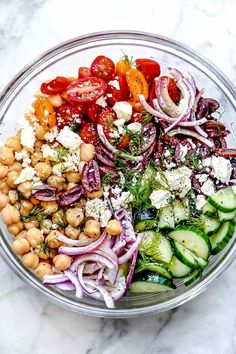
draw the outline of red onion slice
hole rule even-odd
[[[173,130],[168,134],[171,136],[178,135],[176,134],[181,134],[193,137],[202,142],[209,147],[212,148],[214,147],[214,143],[208,139],[205,138],[199,134],[193,131],[185,129],[179,128],[175,130]]]
[[[133,276],[136,263],[138,254],[138,247],[133,254],[132,261],[130,266],[129,271],[127,278],[125,290],[125,292],[126,294],[129,289],[130,285],[132,281]]]
[[[62,234],[61,234],[56,238],[60,241],[68,245],[75,246],[79,247],[86,246],[92,243],[94,241],[91,239],[86,241],[74,240],[67,237]]]
[[[66,276],[62,273],[61,274],[51,275],[45,275],[43,278],[43,284],[50,285],[55,284],[62,283],[68,280],[68,277]]]
[[[79,265],[85,262],[95,262],[100,264],[104,266],[109,269],[113,269],[114,268],[114,264],[106,257],[105,256],[93,253],[89,253],[79,256],[77,256],[73,262],[70,269],[73,271],[76,271]]]
[[[136,240],[125,254],[118,259],[119,264],[123,264],[127,262],[131,258],[138,248],[140,241],[141,243],[142,235],[140,234],[138,235]]]
[[[85,279],[85,283],[92,287],[93,288],[97,289],[101,294],[104,300],[107,307],[110,308],[115,308],[115,305],[111,295],[109,293],[104,286],[96,284],[96,281],[88,279]]]
[[[78,278],[80,283],[82,287],[87,293],[92,293],[96,291],[94,290],[89,287],[87,287],[84,281],[83,274],[84,268],[86,264],[87,263],[83,263],[79,265],[78,270]]]
[[[173,101],[169,95],[168,88],[168,81],[169,81],[167,77],[162,77],[158,78],[155,78],[155,90],[157,99],[160,106],[161,110],[170,116],[174,118],[177,118],[181,113],[181,107],[176,105]]]
[[[79,298],[82,298],[83,296],[83,291],[82,287],[79,282],[78,278],[71,270],[67,270],[65,271],[64,272],[64,273],[68,278],[74,285],[76,290],[75,296]]]
[[[66,281],[66,282],[55,284],[55,286],[61,290],[68,291],[74,291],[76,288],[74,284],[69,281]]]

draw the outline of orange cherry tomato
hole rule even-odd
[[[132,101],[137,102],[139,102],[139,94],[143,94],[146,100],[148,97],[148,84],[143,74],[139,71],[136,69],[132,68],[127,71],[126,76],[127,83],[128,85],[133,98]]]
[[[129,59],[125,57],[124,57],[120,59],[116,64],[115,70],[116,74],[120,75],[125,76],[126,72],[131,68],[131,65]]]
[[[117,145],[118,149],[122,150],[126,149],[129,145],[131,138],[129,134],[124,134],[121,139],[121,140],[118,145],[118,147]]]
[[[54,127],[56,124],[56,117],[53,106],[50,101],[46,98],[42,97],[39,97],[33,104],[33,108],[34,106],[36,116],[43,127],[48,129]]]

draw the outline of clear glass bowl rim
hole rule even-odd
[[[55,303],[68,309],[87,315],[98,317],[121,318],[127,318],[143,316],[150,314],[166,311],[174,308],[194,298],[208,288],[214,280],[218,278],[230,265],[236,259],[236,243],[235,241],[228,253],[224,256],[219,266],[214,269],[206,278],[185,292],[172,299],[160,304],[129,309],[104,309],[72,301],[59,294],[55,294],[48,288],[34,280],[30,275],[13,256],[10,250],[0,236],[0,253],[5,261],[17,274],[21,278],[31,287],[43,296]],[[126,30],[116,30],[114,31],[105,31],[86,34],[63,42],[55,46],[43,53],[17,73],[11,81],[6,86],[0,94],[0,112],[5,104],[19,84],[42,63],[44,63],[58,54],[80,44],[86,44],[101,40],[124,39],[132,39],[150,42],[156,42],[180,51],[200,62],[220,80],[236,102],[236,89],[232,82],[213,64],[201,55],[187,46],[169,38],[151,33]]]

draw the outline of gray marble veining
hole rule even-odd
[[[236,264],[234,263],[225,273],[207,292],[181,307],[158,315],[136,319],[123,320],[99,319],[82,316],[58,307],[42,298],[30,289],[0,260],[0,354],[117,354],[232,354],[236,353],[236,284],[235,280]],[[113,29],[132,29],[149,31],[174,38],[196,49],[222,69],[232,80],[236,82],[236,29],[235,22],[236,0],[151,0],[142,4],[132,0],[128,1],[122,0],[116,3],[106,0],[84,2],[76,0],[0,0],[0,59],[1,65],[0,90],[20,68],[43,51],[63,40],[89,32]]]

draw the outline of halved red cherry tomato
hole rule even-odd
[[[149,94],[149,103],[154,109],[153,103],[153,99],[157,98],[156,97],[155,88],[155,84],[154,82],[150,85]]]
[[[107,88],[106,92],[107,98],[107,102],[108,102],[112,105],[113,105],[117,102],[121,101],[125,101],[128,99],[129,93],[129,89],[126,80],[124,76],[119,75],[118,80],[117,80],[119,84],[120,89],[118,89],[110,84],[110,83],[107,84]]]
[[[80,110],[74,106],[66,104],[64,104],[58,108],[56,114],[57,125],[59,129],[63,129],[64,126],[71,126],[76,123],[76,124],[80,125],[82,123],[83,117],[83,116]]]
[[[128,70],[126,74],[126,78],[129,89],[132,95],[133,99],[132,101],[137,102],[139,102],[139,94],[143,94],[146,100],[148,97],[148,85],[146,80],[143,74],[139,71],[136,69],[132,68]]]
[[[150,83],[154,78],[159,76],[160,74],[160,67],[159,63],[151,59],[137,59],[136,62],[136,67],[145,77],[148,83]]]
[[[49,82],[45,83],[42,83],[41,88],[41,92],[48,95],[55,95],[61,93],[66,90],[66,89],[70,83],[70,81],[68,78],[64,77],[59,77],[59,76]]]
[[[54,127],[56,124],[56,118],[53,105],[51,103],[47,98],[41,97],[37,99],[37,100],[33,102],[32,106],[34,107],[36,116],[38,119],[41,125],[46,129],[48,129]]]
[[[125,76],[126,72],[131,68],[131,64],[129,59],[127,59],[129,58],[125,56],[119,60],[116,64],[115,70],[118,75],[120,75]]]
[[[92,63],[90,69],[93,76],[100,78],[106,81],[108,81],[112,79],[115,70],[115,66],[112,60],[106,57],[101,55],[101,56],[96,57],[94,61]]]
[[[126,149],[129,145],[131,138],[129,134],[124,134],[121,139],[121,140],[118,145],[117,148],[121,150],[122,150]]]
[[[79,134],[82,140],[86,143],[90,143],[95,144],[98,140],[98,136],[96,128],[96,125],[92,122],[87,122],[89,123],[84,124]]]
[[[126,77],[122,75],[118,75],[118,80],[120,88],[121,93],[122,91],[123,100],[127,100],[129,96],[130,92],[129,87],[127,83]]]
[[[92,120],[90,121],[97,122],[98,117],[101,111],[101,106],[97,105],[99,104],[93,103],[87,108],[87,113],[88,117]]]
[[[103,127],[104,133],[107,139],[111,139],[110,133],[112,129],[114,126],[114,121],[116,118],[116,113],[108,106],[104,108],[99,115],[97,122],[97,124],[101,124]]]
[[[142,120],[142,113],[138,112],[133,112],[131,116],[131,121],[132,123],[137,122],[141,122]]]
[[[103,79],[96,77],[88,77],[86,78],[79,79],[70,83],[66,91],[69,101],[75,104],[77,103],[81,104],[91,103],[95,101],[106,92],[107,85]]]
[[[79,80],[80,78],[91,77],[92,75],[89,67],[79,67],[78,76]]]
[[[167,79],[168,77],[168,91],[171,98],[175,103],[179,103],[181,95],[181,93],[180,91],[176,85],[176,83],[174,79],[168,76]],[[164,77],[166,77],[165,75]]]

